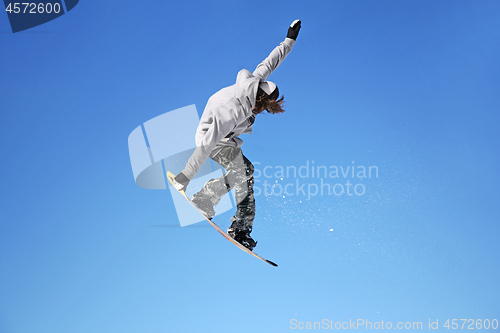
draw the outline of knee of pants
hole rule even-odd
[[[249,160],[245,160],[246,170],[246,176],[249,178],[253,176],[254,172],[254,167],[252,163]]]

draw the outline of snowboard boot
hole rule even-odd
[[[194,205],[201,211],[203,212],[203,214],[206,218],[211,220],[214,215],[215,215],[214,206],[210,199],[207,197],[197,193],[195,194],[194,194],[191,200]]]
[[[230,227],[229,227],[227,231],[228,235],[251,251],[253,251],[253,250],[257,243],[258,242],[254,241],[250,235],[251,231],[251,229],[243,229],[241,230],[237,229],[236,221],[235,223],[234,221]]]
[[[251,251],[253,251],[254,247],[256,246],[257,242],[252,239],[249,232],[245,232],[241,233],[237,233],[235,238],[234,239],[241,244]]]

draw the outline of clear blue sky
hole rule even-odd
[[[439,321],[440,332],[447,319],[500,319],[500,198],[499,190],[500,113],[500,1],[352,1],[164,2],[81,1],[70,13],[36,28],[12,35],[6,14],[0,14],[0,178],[0,333],[214,332],[291,332],[291,322],[368,320],[374,322],[418,322]],[[364,195],[257,195],[257,214],[253,235],[259,242],[256,252],[280,264],[276,269],[242,252],[205,224],[180,229],[169,192],[140,189],[134,182],[127,147],[128,134],[140,124],[170,110],[195,103],[200,114],[211,94],[235,81],[236,73],[244,67],[252,71],[285,36],[288,25],[299,17],[303,27],[291,54],[271,77],[286,98],[286,114],[257,116],[253,134],[245,136],[244,153],[261,171],[259,187],[266,180],[292,189],[297,180],[306,186],[322,185],[320,178],[264,177],[263,168],[310,165],[332,167],[377,166],[378,178],[327,177],[323,182],[363,184]],[[218,224],[227,228],[231,212],[216,217]]]

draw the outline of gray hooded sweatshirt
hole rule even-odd
[[[255,117],[252,112],[256,102],[256,97],[259,83],[265,81],[273,71],[277,68],[290,52],[296,40],[287,38],[276,47],[264,61],[258,65],[253,74],[244,68],[238,73],[235,84],[220,90],[209,98],[197,129],[195,139],[197,147],[187,163],[185,169],[181,172],[191,181],[208,157],[213,157],[225,146],[241,147],[243,141],[237,136],[251,133]]]

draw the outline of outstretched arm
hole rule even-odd
[[[200,142],[197,142],[197,147],[189,159],[183,171],[175,177],[174,187],[178,190],[185,191],[189,183],[194,177],[199,170],[201,166],[209,156],[218,142],[228,135],[233,128],[235,128],[238,123],[238,119],[234,117],[235,112],[234,112],[229,109],[228,110],[225,105],[219,107],[224,109],[218,113],[218,116],[213,117],[212,121],[206,132]]]
[[[287,38],[277,46],[263,62],[259,64],[253,73],[253,75],[259,77],[262,81],[266,80],[273,71],[277,68],[290,52],[293,46],[298,35],[299,31],[301,27],[301,20],[295,20],[290,26],[287,34]]]
[[[216,146],[216,144],[228,135],[232,129],[236,127],[237,123],[236,118],[233,116],[234,112],[224,106],[221,106],[223,109],[218,116],[214,116],[212,122],[200,142],[197,143],[197,147],[188,161],[185,168],[182,172],[189,180],[192,180],[202,165]]]

